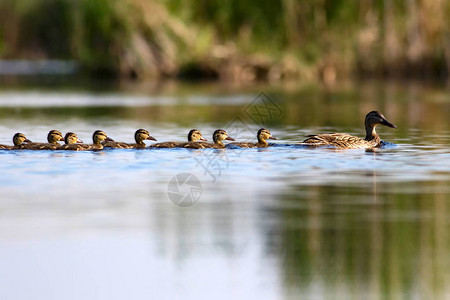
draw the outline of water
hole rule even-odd
[[[160,141],[185,140],[190,128],[199,128],[209,140],[215,128],[224,128],[238,140],[253,140],[260,120],[251,116],[259,90],[263,90],[274,100],[276,111],[263,121],[277,139],[271,148],[210,150],[168,149],[136,150],[117,149],[98,152],[31,151],[0,151],[0,299],[157,299],[246,299],[253,297],[264,299],[350,299],[450,299],[450,241],[448,216],[450,212],[450,100],[444,87],[409,84],[366,83],[330,89],[313,86],[253,87],[245,88],[214,85],[120,86],[63,85],[52,82],[20,85],[8,83],[0,90],[0,144],[11,144],[12,135],[20,130],[32,141],[44,141],[48,130],[73,131],[86,142],[90,141],[92,132],[100,128],[115,140],[131,142],[135,129],[145,128]],[[362,119],[372,109],[379,109],[399,129],[379,128],[378,133],[388,144],[378,151],[317,149],[306,149],[293,145],[311,133],[337,131],[363,136]],[[202,186],[195,205],[182,208],[173,204],[168,197],[169,182],[180,173],[193,174]]]

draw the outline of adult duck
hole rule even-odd
[[[370,111],[365,118],[365,124],[366,136],[364,139],[344,133],[333,133],[325,134],[311,135],[300,144],[310,146],[332,146],[343,149],[362,149],[375,148],[381,146],[381,140],[375,130],[376,126],[381,125],[393,128],[398,128],[394,124],[390,123],[379,111]]]

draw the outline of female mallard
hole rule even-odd
[[[214,148],[218,149],[225,148],[225,144],[221,141],[226,140],[236,141],[233,138],[229,137],[226,131],[221,129],[217,129],[214,133],[213,135],[213,139],[214,143],[203,142],[187,143],[182,147],[187,148],[199,149],[208,148]]]
[[[64,139],[61,132],[57,130],[50,130],[47,136],[47,139],[48,143],[30,143],[23,146],[23,149],[36,150],[55,150],[59,148],[60,146],[59,141],[64,141]]]
[[[108,141],[103,143],[103,146],[109,148],[132,149],[130,148],[143,148],[147,147],[143,140],[152,140],[156,141],[156,139],[150,135],[148,131],[144,129],[138,129],[135,133],[134,137],[136,142],[135,144],[130,144],[122,142],[120,142]]]
[[[149,147],[156,148],[182,148],[186,147],[189,143],[197,143],[197,141],[207,141],[202,135],[200,131],[196,129],[193,129],[189,131],[188,136],[188,142],[164,142],[155,144]]]
[[[379,147],[381,143],[381,139],[376,132],[375,127],[378,125],[384,125],[393,128],[397,128],[394,124],[390,123],[379,111],[371,111],[366,115],[365,120],[366,137],[364,139],[343,133],[335,133],[325,134],[311,135],[300,144],[310,146],[322,146],[329,145],[345,149],[363,149]]]
[[[276,138],[271,135],[270,131],[264,128],[262,128],[258,130],[257,134],[257,138],[258,142],[257,143],[247,142],[240,142],[232,143],[230,144],[235,145],[244,148],[255,148],[268,147],[269,143],[265,140],[269,139],[273,139],[276,140]]]
[[[4,145],[0,145],[0,149],[10,150],[15,149],[24,149],[25,143],[32,143],[31,141],[27,139],[25,135],[21,133],[16,133],[13,137],[13,142],[14,146]]]
[[[65,145],[61,146],[58,150],[70,150],[74,151],[95,150],[99,150],[103,149],[103,145],[101,143],[105,141],[113,141],[112,139],[107,136],[104,132],[100,130],[96,130],[93,135],[93,143],[92,145],[82,144],[76,144],[78,143],[82,143],[82,142],[78,140],[76,134],[72,133],[67,133],[65,139]]]

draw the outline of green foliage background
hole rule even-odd
[[[447,77],[450,61],[450,37],[449,28],[450,2],[443,0],[426,1],[422,0],[345,1],[341,0],[284,0],[280,1],[262,0],[239,1],[235,0],[119,0],[1,0],[0,5],[0,59],[70,59],[78,61],[85,71],[96,74],[143,78],[167,76],[209,77],[241,80],[297,78],[322,79],[352,76],[388,76]]]

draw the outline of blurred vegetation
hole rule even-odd
[[[450,1],[442,0],[425,1],[421,0],[348,1],[338,0],[284,0],[280,1],[262,0],[239,1],[235,0],[147,0],[1,0],[0,5],[0,59],[69,59],[78,61],[84,70],[92,74],[135,78],[154,77],[220,78],[226,80],[250,81],[261,79],[275,80],[293,78],[318,79],[329,81],[354,75],[373,76],[447,78],[450,66],[450,34],[449,29]]]

